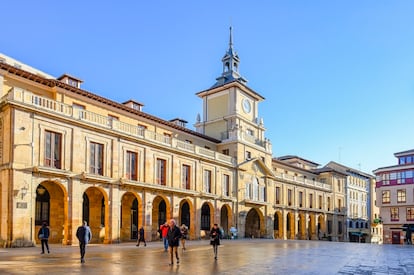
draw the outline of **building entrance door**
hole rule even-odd
[[[392,231],[392,244],[400,244],[400,231]]]

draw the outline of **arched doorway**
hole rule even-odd
[[[303,214],[299,214],[298,227],[298,239],[305,240],[307,236],[306,235],[306,224],[305,215]]]
[[[319,215],[318,220],[317,229],[318,234],[318,238],[319,240],[323,239],[326,235],[326,227],[324,217],[324,215]]]
[[[203,230],[208,231],[212,228],[211,220],[212,222],[211,215],[212,212],[210,206],[208,203],[204,203],[202,206],[201,211],[201,225],[200,229]]]
[[[169,202],[161,196],[157,196],[154,200],[152,204],[152,240],[156,240],[161,238],[158,232],[160,228],[161,225],[167,222],[170,217],[170,212],[167,210],[170,209]]]
[[[188,228],[188,238],[191,239],[195,238],[195,229],[196,225],[195,220],[195,211],[193,210],[193,206],[190,200],[185,199],[180,202],[180,211],[179,220],[180,224],[179,225],[185,224]]]
[[[283,237],[283,225],[282,214],[280,211],[276,211],[274,215],[274,223],[273,228],[274,232],[273,235],[275,239],[282,239]]]
[[[184,201],[181,206],[181,218],[179,226],[180,225],[185,224],[189,229],[191,225],[190,208],[190,207],[187,201]]]
[[[253,208],[248,211],[246,218],[245,231],[245,237],[256,238],[260,238],[264,233],[264,228],[262,228],[264,224],[263,218],[260,214],[258,210],[254,208]]]
[[[315,215],[313,214],[309,214],[308,230],[308,234],[309,240],[313,240],[317,238],[316,235],[315,217]]]
[[[68,238],[67,201],[68,200],[63,199],[67,197],[65,190],[60,184],[52,181],[46,181],[38,185],[36,189],[35,208],[35,237],[37,241],[37,233],[43,222],[47,223],[50,229],[49,243],[54,243],[69,244],[72,242]]]
[[[292,213],[288,213],[286,217],[286,225],[287,239],[295,239],[295,221],[294,214]]]
[[[222,237],[227,237],[229,234],[230,227],[232,226],[231,221],[231,214],[230,207],[226,204],[227,205],[223,205],[220,212],[220,226],[223,230],[224,232],[224,236]]]
[[[109,213],[108,200],[106,194],[97,187],[90,187],[83,193],[83,220],[87,222],[92,232],[92,242],[99,243],[109,243],[109,230],[110,226],[109,221]]]
[[[121,228],[120,229],[120,237],[122,241],[132,240],[136,240],[138,236],[138,228],[142,225],[142,217],[140,217],[139,207],[139,203],[137,198],[132,192],[127,192],[122,196],[121,203],[121,213],[120,218],[121,216],[120,224]]]

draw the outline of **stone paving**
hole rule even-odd
[[[187,248],[184,252],[180,247],[180,265],[169,266],[169,260],[168,253],[164,252],[161,242],[148,242],[147,246],[136,247],[134,243],[127,243],[107,245],[99,245],[91,244],[87,248],[85,265],[80,263],[78,246],[69,246],[51,245],[51,253],[40,255],[41,247],[0,249],[0,274],[171,274],[282,274],[385,274],[414,274],[414,246],[408,245],[385,245],[331,242],[323,241],[309,241],[257,239],[240,239],[238,240],[223,240],[219,250],[218,260],[214,260],[212,249],[208,241],[187,241]]]

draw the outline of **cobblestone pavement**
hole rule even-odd
[[[219,250],[218,260],[214,260],[212,249],[208,241],[187,241],[187,248],[184,252],[180,247],[180,265],[169,266],[169,260],[168,253],[164,252],[161,242],[148,242],[147,246],[136,247],[134,243],[127,243],[107,245],[97,245],[91,244],[87,248],[85,265],[80,263],[78,246],[69,246],[51,245],[51,253],[40,255],[40,247],[4,249],[0,249],[0,274],[167,274],[171,273],[180,274],[324,274],[414,274],[414,246],[402,245],[383,245],[329,242],[325,241],[309,241],[254,239],[241,239],[239,240],[223,240]]]

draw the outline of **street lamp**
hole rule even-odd
[[[25,185],[24,187],[22,187],[20,191],[21,195],[21,199],[22,199],[26,196],[28,189]]]

